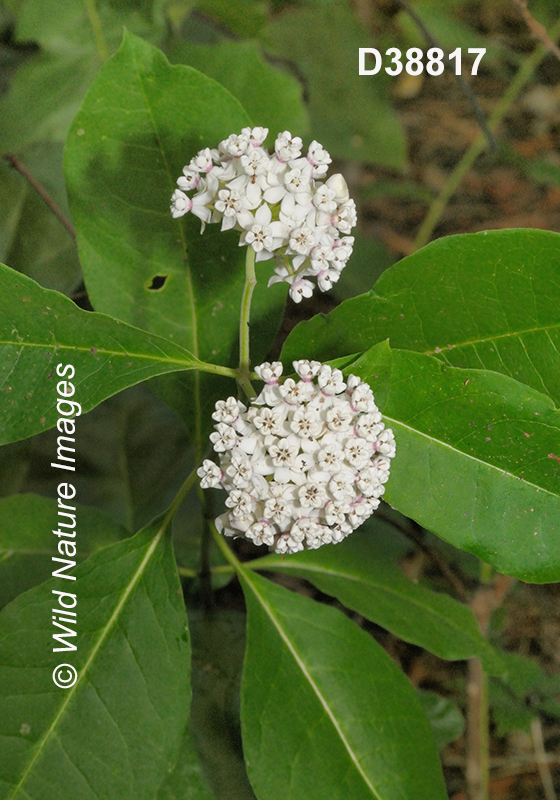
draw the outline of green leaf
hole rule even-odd
[[[55,15],[50,0],[5,0],[5,5],[14,17],[16,24],[16,36],[19,41],[36,41],[45,50],[62,55],[70,53],[83,58],[85,53],[94,52],[100,35],[95,29],[97,23],[110,51],[115,50],[121,39],[123,26],[146,38],[156,38],[165,33],[166,24],[163,12],[166,0],[127,0],[121,3],[110,0],[96,0],[95,4],[77,3],[72,0],[58,0]]]
[[[244,570],[240,574],[248,609],[248,638],[242,688],[242,724],[244,748],[249,775],[259,800],[301,800],[338,800],[370,798],[385,800],[425,797],[435,800],[447,797],[430,727],[415,691],[388,655],[373,639],[338,610],[309,600]]]
[[[438,749],[458,738],[462,733],[465,726],[465,722],[463,716],[456,703],[449,699],[429,691],[421,690],[418,693],[423,708],[430,722]]]
[[[0,444],[18,440],[54,426],[57,419],[57,380],[56,365],[69,363],[75,368],[77,388],[73,400],[82,404],[82,412],[86,412],[111,395],[150,377],[172,371],[194,369],[199,363],[192,354],[171,342],[124,324],[102,314],[87,312],[76,307],[70,300],[54,291],[43,289],[30,279],[0,264],[0,395],[3,399],[5,409],[0,426]]]
[[[189,645],[185,612],[170,539],[160,521],[124,542],[106,548],[74,569],[75,582],[54,578],[14,600],[0,615],[0,744],[3,755],[0,771],[0,797],[4,800],[24,796],[30,800],[58,800],[62,797],[84,800],[99,797],[114,800],[130,797],[151,800],[176,759],[188,715],[189,695]],[[57,606],[53,590],[77,593],[77,651],[53,652],[52,608]],[[69,689],[56,688],[52,670],[59,664],[69,664],[78,671],[77,682]]]
[[[286,559],[276,555],[269,555],[255,562],[255,568],[285,572],[307,579],[323,592],[336,598],[344,605],[403,639],[426,649],[442,658],[453,660],[465,659],[475,656],[482,658],[486,671],[492,674],[501,674],[506,670],[500,656],[483,637],[471,609],[445,594],[435,592],[409,581],[376,543],[374,530],[363,533],[358,531],[338,545],[294,554]]]
[[[27,275],[46,287],[65,293],[73,292],[82,280],[76,245],[65,228],[35,191],[29,186],[28,182],[4,161],[0,161],[0,261]],[[46,189],[65,214],[69,215],[62,171],[62,143],[40,143],[26,150],[24,166]]]
[[[406,158],[406,145],[403,131],[387,97],[388,82],[385,76],[365,77],[358,74],[358,48],[370,45],[371,40],[347,2],[317,4],[313,7],[286,11],[276,17],[267,29],[265,43],[274,55],[296,65],[298,75],[303,75],[309,94],[309,105],[313,134],[334,157],[403,168]]]
[[[362,351],[388,338],[392,347],[434,354],[444,362],[461,368],[488,369],[508,375],[550,396],[560,405],[560,271],[558,265],[559,233],[523,229],[467,234],[442,238],[403,260],[383,274],[371,292],[346,302],[326,317],[317,317],[298,326],[288,339],[283,354],[287,361],[296,358],[331,358]]]
[[[479,557],[503,573],[536,583],[557,581],[560,577],[560,549],[557,544],[560,528],[560,415],[549,398],[508,377],[483,370],[465,370],[447,367],[434,357],[407,351],[390,351],[385,342],[373,348],[351,366],[350,371],[370,383],[386,422],[394,431],[397,449],[385,495],[389,503],[450,543]]]
[[[257,42],[224,42],[212,45],[200,45],[177,41],[166,51],[171,63],[187,64],[214,79],[231,92],[241,103],[255,124],[268,128],[272,142],[278,133],[288,128],[294,135],[305,135],[309,130],[309,121],[307,111],[303,103],[301,85],[290,75],[273,66],[264,58]]]
[[[66,171],[70,201],[87,288],[94,308],[169,339],[196,355],[218,363],[235,362],[241,297],[245,272],[243,251],[238,245],[238,232],[221,233],[217,225],[209,225],[202,237],[198,218],[172,219],[168,202],[183,167],[201,147],[216,146],[222,138],[250,123],[248,117],[236,99],[211,79],[184,65],[170,66],[162,52],[127,33],[117,54],[107,62],[91,88],[71,130],[66,147]],[[265,288],[272,265],[257,268],[259,281],[253,298],[252,327],[263,326],[269,333],[283,307],[286,287]],[[199,386],[183,381],[167,388],[166,397],[192,427],[193,414],[203,402],[209,407],[217,392],[206,381]]]
[[[172,772],[161,786],[157,795],[157,800],[215,800],[215,795],[211,792],[201,766],[200,760],[197,754],[191,732],[188,728],[182,740],[179,758]]]
[[[19,594],[46,580],[51,576],[53,567],[52,556],[56,554],[56,543],[52,531],[58,529],[58,507],[56,501],[32,494],[22,494],[0,500],[0,607],[4,606]],[[82,559],[126,536],[126,530],[114,522],[109,516],[94,508],[78,505],[76,513],[79,524],[78,557]]]
[[[236,37],[249,38],[257,36],[267,22],[267,6],[263,0],[236,0],[235,4],[226,0],[196,0],[196,6],[203,14],[216,21],[220,28],[227,27]]]
[[[25,156],[27,147],[38,143],[63,144],[72,120],[77,112],[89,85],[99,69],[100,64],[97,58],[78,58],[74,56],[40,53],[19,68],[8,91],[0,100],[0,112],[3,122],[0,138],[0,147],[7,151],[14,151]]]

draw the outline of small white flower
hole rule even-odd
[[[303,298],[308,298],[312,296],[313,292],[313,284],[309,281],[305,279],[300,279],[291,285],[290,288],[289,293],[292,300],[297,303],[301,302]]]
[[[216,452],[222,452],[233,449],[237,443],[237,434],[234,428],[224,423],[219,423],[216,427],[216,432],[211,434],[210,437]]]
[[[246,537],[254,541],[255,544],[259,545],[264,544],[270,546],[274,544],[275,529],[267,520],[263,519],[255,523],[249,527],[245,534]]]
[[[236,421],[242,412],[246,411],[246,407],[235,398],[230,396],[226,401],[218,400],[215,407],[216,409],[212,416],[213,419],[218,422],[222,422],[230,425]]]
[[[219,485],[222,477],[222,471],[215,463],[208,459],[203,461],[201,468],[200,466],[197,471],[198,476],[201,478],[200,484],[202,488],[213,488]]]
[[[189,212],[192,208],[193,201],[181,190],[177,188],[174,192],[171,198],[171,212],[173,217],[176,218],[180,217]]]
[[[231,509],[230,515],[239,519],[248,519],[251,515],[255,507],[255,501],[253,497],[245,491],[237,489],[233,489],[229,494],[225,502],[226,506]]]
[[[270,446],[269,451],[274,466],[283,467],[290,467],[294,464],[297,454],[298,456],[299,443],[295,443],[288,438],[277,441],[279,442]]]
[[[255,368],[255,372],[262,381],[270,385],[277,384],[283,372],[283,365],[279,362],[266,362]]]
[[[354,496],[354,489],[355,477],[353,473],[349,471],[342,471],[337,473],[329,480],[328,488],[334,499],[338,501],[349,500]]]
[[[289,246],[292,251],[303,255],[309,255],[312,249],[315,245],[315,238],[312,229],[306,226],[304,226],[291,232],[289,242]]]
[[[302,437],[315,437],[320,434],[323,426],[317,413],[311,409],[299,408],[294,414],[290,426],[293,432]]]
[[[294,369],[300,378],[305,382],[311,382],[318,374],[322,366],[320,362],[316,361],[303,360],[293,361]]]
[[[372,448],[371,443],[364,439],[357,437],[355,437],[348,440],[344,450],[347,461],[354,467],[361,470],[368,462],[371,458],[372,454]]]
[[[341,446],[338,442],[336,443],[328,444],[318,452],[318,457],[320,468],[330,473],[337,473],[340,471],[344,457],[344,453]]]
[[[346,406],[338,405],[327,410],[326,415],[326,420],[327,426],[332,432],[344,433],[349,430],[353,419],[353,414],[349,404],[346,404]]]
[[[233,485],[242,489],[249,489],[251,486],[253,472],[250,459],[241,451],[240,453],[233,452],[231,463],[226,469],[226,475],[231,478]]]
[[[183,192],[192,191],[198,187],[200,180],[200,174],[195,170],[190,169],[187,165],[183,169],[183,176],[177,179],[177,184]]]
[[[275,142],[275,151],[279,160],[286,162],[298,158],[301,154],[302,141],[300,137],[293,137],[289,131],[284,131],[283,133],[279,134]]]
[[[321,508],[324,504],[326,497],[326,491],[324,485],[317,483],[309,482],[299,488],[298,493],[301,505],[305,508],[309,507],[316,508]]]
[[[242,129],[242,135],[248,138],[249,141],[253,147],[259,147],[263,144],[269,133],[269,129],[264,127],[257,127],[251,128],[247,127]]]
[[[318,374],[318,384],[324,394],[329,395],[340,394],[347,387],[343,379],[343,375],[341,371],[337,369],[334,369],[327,365],[323,365]]]
[[[385,429],[379,436],[377,442],[377,452],[389,458],[395,457],[395,442],[393,433],[391,429]]]

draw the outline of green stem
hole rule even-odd
[[[229,377],[234,379],[238,379],[238,371],[234,369],[223,366],[197,360],[194,368],[200,371],[223,376]]]
[[[223,535],[218,532],[214,524],[210,522],[210,527],[215,542],[235,572],[239,572],[243,570],[242,566],[234,553],[227,544]]]
[[[430,239],[449,201],[476,160],[485,148],[486,138],[483,134],[479,134],[448,178],[442,190],[430,207],[413,244],[413,252],[426,244]],[[489,118],[488,127],[494,133],[515,100],[547,53],[547,48],[543,45],[539,45],[535,50],[523,63],[509,87]],[[560,19],[550,32],[550,37],[555,40],[560,32]]]
[[[101,20],[97,9],[95,0],[84,0],[84,3],[91,27],[92,27],[97,50],[102,61],[105,62],[110,56],[109,50],[103,32]]]
[[[163,520],[162,525],[165,529],[177,512],[183,501],[195,482],[197,477],[197,467],[195,467],[189,474],[175,496]]]
[[[240,357],[237,379],[239,384],[249,399],[255,397],[256,393],[251,384],[249,376],[250,374],[250,311],[253,292],[257,281],[255,270],[255,252],[252,247],[248,246],[246,254],[246,274],[241,306],[239,338],[240,340],[240,349],[239,353]]]

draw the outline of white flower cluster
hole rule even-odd
[[[203,488],[222,486],[229,493],[225,503],[229,510],[216,520],[218,530],[228,536],[243,537],[268,546],[278,553],[291,553],[341,541],[371,515],[378,506],[389,476],[390,460],[396,453],[393,432],[385,428],[370,387],[352,374],[345,384],[341,371],[315,361],[293,361],[299,380],[288,378],[281,384],[282,363],[265,363],[254,369],[266,386],[248,408],[233,397],[216,403],[215,430],[210,437],[219,459],[219,465],[206,459],[198,471]]]
[[[314,285],[310,278],[314,278],[321,291],[327,291],[337,281],[352,252],[355,237],[349,236],[356,223],[355,202],[349,198],[347,185],[342,175],[336,174],[323,181],[332,158],[316,140],[311,143],[306,156],[302,156],[302,140],[286,131],[278,135],[273,156],[262,145],[268,134],[268,128],[244,128],[240,134],[232,134],[215,149],[207,148],[199,152],[183,170],[171,199],[171,211],[174,218],[190,212],[201,218],[203,229],[206,222],[221,222],[221,230],[236,229],[241,231],[240,245],[250,245],[255,252],[257,261],[275,258],[275,274],[268,284],[284,281],[290,285],[290,295],[295,302],[312,295]],[[192,197],[186,193],[195,191]]]

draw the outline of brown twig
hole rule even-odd
[[[498,151],[498,145],[496,139],[487,122],[483,112],[470,86],[462,74],[454,74],[472,110],[474,115],[480,128],[487,140],[490,151],[494,153]],[[403,9],[411,18],[419,29],[426,40],[431,46],[443,50],[437,40],[431,33],[420,16],[417,13],[405,0],[396,0]]]
[[[465,772],[468,800],[488,800],[489,766],[489,723],[488,678],[479,659],[473,657],[469,662],[468,670],[467,699],[466,767]],[[475,593],[470,604],[482,633],[486,633],[492,613],[501,605],[507,592],[515,579],[502,575],[496,575],[491,582],[483,584]]]
[[[549,51],[553,54],[560,60],[560,49],[550,37],[545,27],[534,18],[529,11],[527,4],[524,0],[511,0],[519,9],[524,19],[535,38],[539,39]]]
[[[446,577],[455,590],[456,594],[466,603],[469,599],[469,594],[464,584],[451,568],[443,556],[436,550],[432,548],[423,540],[420,526],[411,521],[410,525],[404,524],[399,520],[393,518],[380,509],[376,512],[376,516],[401,531],[406,537],[411,539],[428,557],[435,565],[444,577]]]
[[[65,228],[74,241],[76,238],[75,229],[70,221],[65,215],[58,205],[49,194],[45,188],[26,168],[17,155],[7,153],[2,156],[8,163],[24,177],[58,219]]]
[[[555,790],[549,762],[544,745],[542,726],[539,718],[535,718],[531,724],[531,735],[535,754],[535,758],[538,768],[546,800],[558,800]]]

